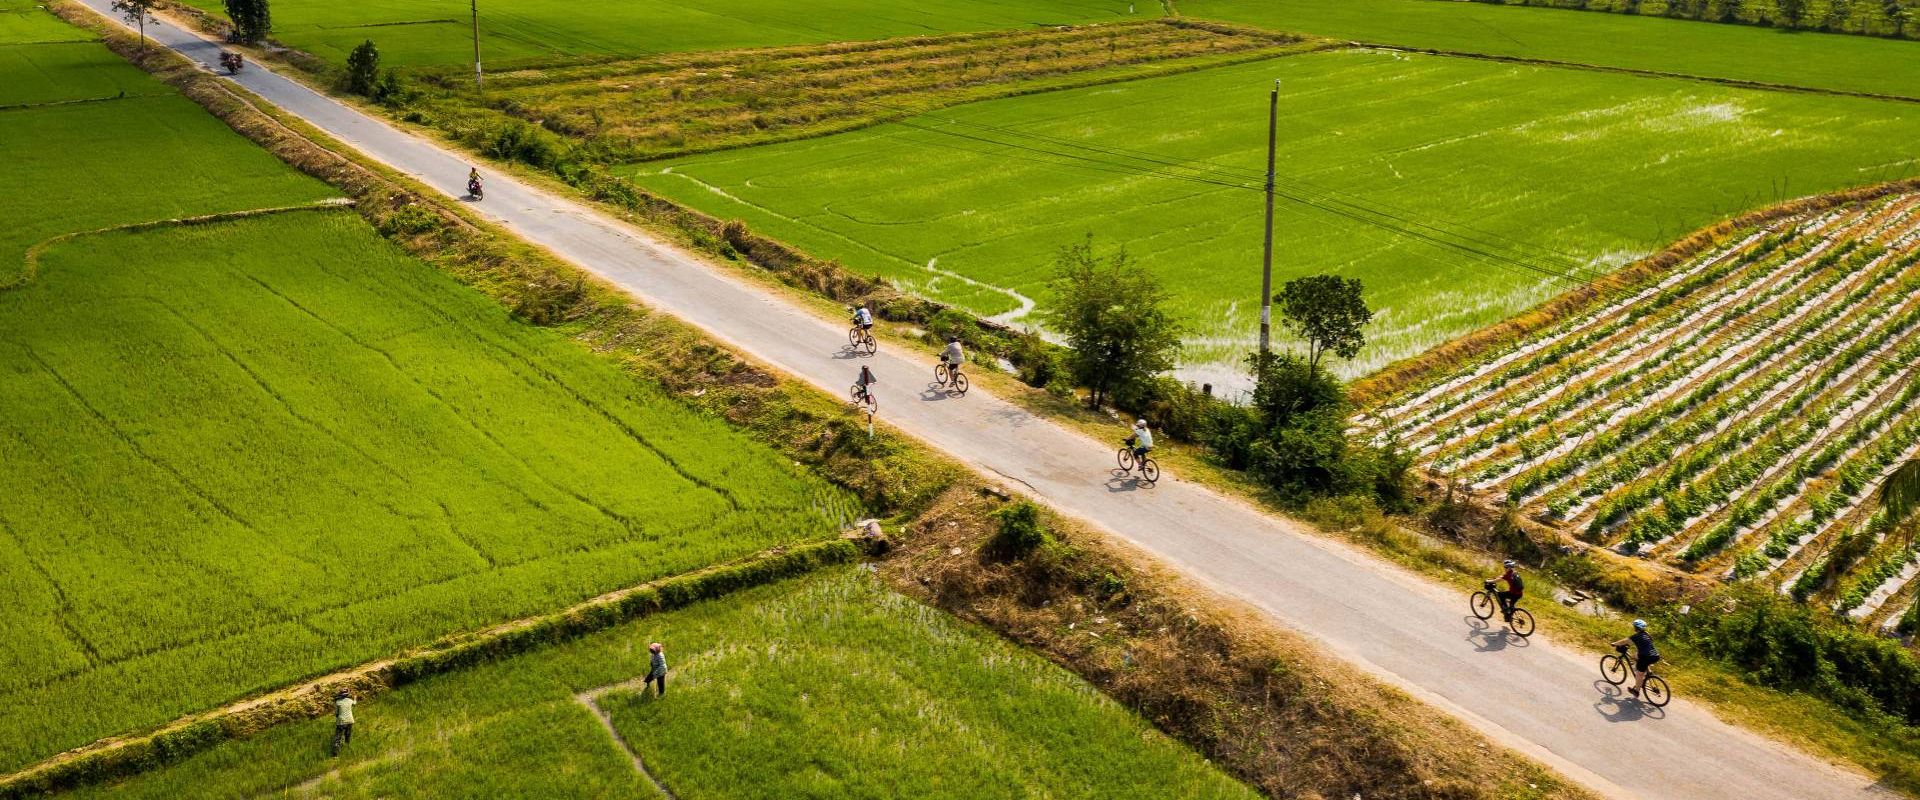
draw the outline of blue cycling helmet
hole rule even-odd
[[[1636,630],[1645,630],[1647,627],[1647,623],[1641,619],[1635,619],[1632,624]]]

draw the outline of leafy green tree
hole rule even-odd
[[[1920,460],[1909,460],[1900,464],[1882,483],[1876,494],[1877,501],[1889,525],[1898,528],[1920,507]],[[1904,526],[1909,542],[1913,534],[1911,526]]]
[[[1807,10],[1807,0],[1775,0],[1777,18],[1783,28],[1798,28]]]
[[[357,94],[370,96],[376,91],[379,74],[379,52],[370,38],[354,48],[349,54],[344,85],[347,91]]]
[[[244,43],[256,43],[265,37],[270,31],[270,15],[267,0],[225,0],[225,9],[233,25],[232,40]]]
[[[1355,357],[1366,342],[1362,328],[1370,322],[1372,313],[1364,303],[1362,281],[1331,275],[1315,275],[1288,281],[1273,298],[1280,307],[1282,326],[1306,341],[1308,346],[1307,365],[1310,373],[1317,374],[1321,358],[1328,353],[1347,359]]]
[[[1154,276],[1136,267],[1123,249],[1104,259],[1096,255],[1091,234],[1080,243],[1063,247],[1055,254],[1051,287],[1057,302],[1042,314],[1042,319],[1066,338],[1072,349],[1068,364],[1076,379],[1091,390],[1090,402],[1097,407],[1118,388],[1172,369],[1180,349],[1181,327],[1164,308],[1169,295]]]
[[[160,4],[160,0],[112,0],[111,9],[121,15],[126,22],[137,26],[141,39],[143,48],[148,43],[144,33],[144,24],[153,18],[152,11]]]

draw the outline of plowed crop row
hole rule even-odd
[[[1868,495],[1884,474],[1920,447],[1920,197],[1902,196],[1796,218],[1732,236],[1725,244],[1580,315],[1481,358],[1383,405],[1374,415],[1376,429],[1418,452],[1429,469],[1518,505],[1527,515],[1599,544],[1721,578],[1774,580],[1784,592],[1863,618],[1882,619],[1912,603],[1915,554],[1906,534],[1878,517]]]

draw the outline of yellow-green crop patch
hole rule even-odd
[[[677,798],[795,798],[996,797],[1109,798],[1151,790],[1179,798],[1251,798],[1255,795],[1064,669],[894,592],[857,568],[845,569],[756,589],[404,688],[359,706],[354,741],[337,761],[324,757],[331,719],[280,727],[249,740],[230,742],[164,770],[76,795],[123,798],[273,795],[350,799],[401,796],[587,798],[660,796],[629,756],[631,752]],[[648,641],[667,644],[670,670],[666,697],[638,693],[637,682],[648,671]],[[604,712],[619,741],[594,716]]]
[[[1130,17],[1126,0],[815,0],[800,3],[780,0],[495,0],[480,5],[482,56],[489,63],[509,64],[583,57],[632,56],[657,53],[877,39],[948,32],[1008,29],[1159,16],[1158,2],[1142,2]],[[434,0],[385,0],[345,3],[322,0],[278,0],[273,5],[275,38],[338,64],[361,40],[374,39],[390,65],[471,64],[473,47],[468,5]],[[191,4],[219,14],[223,5],[213,0],[190,0]]]
[[[831,531],[835,493],[716,420],[697,416],[550,333],[513,324],[499,307],[387,247],[350,211],[313,211],[141,233],[88,236],[51,248],[32,282],[0,295],[0,392],[9,402],[0,424],[0,570],[12,591],[0,702],[37,708],[0,721],[7,765],[332,667],[356,662],[446,633],[543,610],[617,587]]]

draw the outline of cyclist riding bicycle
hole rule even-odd
[[[862,365],[858,376],[856,380],[856,384],[860,389],[864,396],[870,396],[870,386],[877,383],[877,379],[873,374],[868,366]]]
[[[874,324],[873,318],[869,309],[864,306],[856,306],[853,311],[852,320],[854,324],[860,327],[863,331],[870,332]]]
[[[1502,591],[1495,592],[1495,596],[1499,603],[1505,620],[1510,623],[1512,619],[1513,610],[1523,595],[1523,582],[1516,569],[1516,564],[1514,560],[1508,559],[1503,562],[1504,572],[1492,580],[1505,583],[1506,588]]]
[[[941,363],[947,366],[950,374],[957,374],[965,360],[962,345],[958,337],[949,337],[948,342],[941,355]]]
[[[1132,448],[1136,462],[1144,459],[1146,455],[1154,446],[1152,435],[1144,419],[1138,419],[1133,427],[1131,435],[1125,440],[1125,444]]]
[[[1633,664],[1635,683],[1628,691],[1634,696],[1639,697],[1646,681],[1647,674],[1651,667],[1660,661],[1661,657],[1654,645],[1652,637],[1647,631],[1647,623],[1641,619],[1635,619],[1632,624],[1635,632],[1627,638],[1611,643],[1615,649],[1623,652],[1630,643],[1637,649]]]

